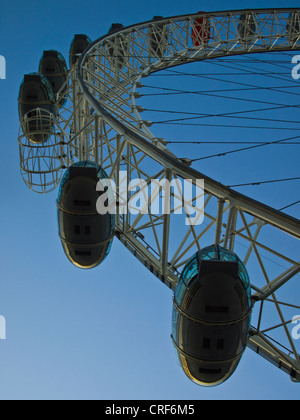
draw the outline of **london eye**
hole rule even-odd
[[[297,141],[294,113],[299,104],[285,105],[273,99],[272,93],[294,93],[284,76],[279,75],[274,66],[285,67],[278,58],[299,50],[300,36],[300,9],[280,9],[260,9],[191,14],[166,18],[158,16],[149,21],[125,27],[114,23],[108,33],[93,42],[84,34],[76,34],[70,49],[69,70],[63,57],[56,51],[44,51],[37,72],[24,76],[19,95],[19,113],[20,119],[19,142],[21,175],[27,187],[34,192],[44,194],[59,187],[58,200],[59,234],[64,252],[71,263],[83,269],[97,267],[109,254],[114,237],[160,281],[174,293],[172,339],[181,367],[192,381],[201,385],[210,386],[221,384],[232,375],[247,347],[284,372],[295,382],[300,382],[300,356],[296,340],[289,328],[293,321],[291,314],[300,309],[297,299],[300,265],[299,258],[300,221],[282,210],[237,191],[243,185],[238,178],[230,186],[214,178],[214,167],[208,177],[196,163],[206,159],[208,165],[218,154],[188,155],[188,147],[180,157],[174,139],[167,138],[168,124],[179,124],[178,130],[183,129],[191,143],[208,144],[214,140],[201,130],[206,126],[216,126],[214,116],[229,120],[243,118],[244,129],[251,129],[252,142],[229,150],[221,149],[218,156],[237,153],[244,149],[256,148],[258,155],[262,147]],[[255,81],[242,82],[242,75],[263,73],[272,79],[255,102],[255,113],[240,102],[239,92],[256,90]],[[202,66],[202,75],[217,85],[216,89],[186,90],[174,85],[175,76],[183,79],[199,77],[199,73],[190,71],[195,62]],[[189,110],[165,110],[163,101],[187,93],[200,96],[205,108],[199,109],[192,98]],[[96,209],[96,202],[111,189],[114,194],[114,212],[103,214]],[[233,112],[228,104],[228,112],[218,112],[216,102],[218,98],[230,104],[233,99],[238,105]],[[266,122],[272,132],[263,139],[258,139],[253,132]],[[284,128],[289,121],[288,135],[274,138],[275,123]],[[151,94],[164,96],[158,108],[151,107]],[[222,75],[204,71],[209,65],[223,68]],[[218,127],[218,137],[226,135],[226,122]],[[283,109],[289,114],[280,117],[275,112]],[[211,102],[216,109],[215,114],[207,110]],[[261,111],[274,112],[272,119]],[[192,124],[199,134],[195,139]],[[251,162],[251,167],[254,174],[256,162]],[[268,181],[256,180],[252,184],[259,184]],[[226,75],[229,88],[224,89]],[[168,117],[158,118],[168,111]],[[289,287],[294,293],[286,294]]]

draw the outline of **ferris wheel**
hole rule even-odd
[[[194,14],[167,18],[157,17],[150,21],[126,27],[116,23],[107,34],[93,43],[84,35],[76,35],[71,50],[69,72],[63,59],[55,52],[44,54],[43,60],[52,60],[53,73],[45,74],[42,60],[38,74],[25,77],[19,99],[20,121],[19,141],[21,174],[25,183],[32,191],[44,194],[60,186],[58,201],[61,240],[67,257],[80,268],[94,268],[107,256],[114,236],[156,277],[174,292],[173,332],[172,337],[182,368],[191,380],[201,385],[216,385],[223,382],[234,372],[246,346],[288,374],[294,382],[300,382],[300,366],[299,343],[291,330],[292,316],[299,308],[299,283],[300,261],[289,250],[299,250],[300,228],[299,220],[233,190],[194,169],[188,160],[179,158],[166,147],[168,142],[152,132],[151,121],[143,119],[143,108],[139,101],[145,80],[158,72],[195,62],[249,54],[296,51],[300,44],[300,9],[244,10]],[[113,186],[113,194],[105,199],[114,203],[114,211],[92,224],[96,237],[91,241],[75,245],[76,239],[91,234],[91,225],[80,228],[82,217],[100,218],[94,203]],[[287,286],[295,290],[294,301],[284,298]],[[71,227],[74,231],[69,237],[65,231]],[[78,206],[76,210],[70,208],[71,201]]]

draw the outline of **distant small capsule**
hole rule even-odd
[[[53,90],[49,81],[44,75],[37,73],[30,73],[32,74],[25,75],[20,87],[18,101],[18,107],[20,123],[26,128],[25,133],[28,139],[33,143],[39,144],[43,143],[49,139],[53,126],[56,113],[55,100]]]
[[[49,81],[53,90],[54,95],[57,95],[60,91],[60,100],[59,105],[62,106],[64,105],[67,99],[66,94],[68,88],[67,83],[67,74],[68,70],[66,62],[63,56],[59,52],[54,50],[44,51],[41,59],[39,65],[39,73],[44,75]]]
[[[90,38],[87,35],[83,34],[76,34],[72,42],[70,47],[69,58],[70,70],[77,62],[79,57],[89,46],[92,42]]]

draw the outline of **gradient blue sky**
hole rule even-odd
[[[67,59],[70,43],[75,33],[86,33],[94,40],[107,32],[112,22],[121,22],[126,25],[149,20],[155,15],[169,16],[192,13],[202,10],[210,11],[231,9],[299,6],[299,1],[216,1],[209,3],[193,0],[186,2],[175,0],[128,1],[112,0],[107,2],[75,0],[36,0],[20,1],[12,0],[0,4],[0,54],[5,56],[7,61],[7,80],[0,80],[1,166],[1,225],[0,248],[1,271],[0,284],[0,313],[7,319],[7,341],[0,341],[0,399],[228,399],[299,399],[299,385],[292,384],[288,377],[249,350],[245,354],[236,373],[226,384],[214,389],[205,389],[196,386],[187,379],[178,366],[170,337],[171,327],[172,293],[157,280],[124,249],[116,239],[108,260],[96,270],[84,272],[73,267],[64,256],[57,233],[56,206],[56,192],[43,196],[34,195],[26,187],[19,174],[18,127],[17,103],[18,91],[23,75],[36,70],[43,50],[58,49]],[[299,207],[290,212],[299,217]]]

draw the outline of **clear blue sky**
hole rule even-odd
[[[70,43],[75,33],[86,33],[94,40],[107,32],[112,22],[120,22],[127,25],[151,19],[154,15],[171,16],[196,12],[200,10],[212,11],[251,8],[300,6],[298,1],[217,1],[209,3],[193,0],[186,2],[175,0],[128,1],[112,0],[108,2],[75,0],[36,0],[20,1],[0,2],[0,54],[5,56],[7,61],[7,80],[0,80],[1,168],[1,226],[0,247],[1,265],[0,288],[0,313],[7,319],[7,341],[0,341],[0,399],[257,399],[299,399],[300,391],[299,385],[292,384],[287,376],[248,350],[245,354],[236,373],[226,384],[214,389],[200,388],[190,382],[178,367],[170,337],[171,328],[172,293],[157,280],[124,249],[116,239],[108,260],[96,270],[84,272],[73,267],[64,256],[57,233],[56,207],[55,203],[57,191],[46,196],[35,195],[28,190],[20,177],[19,170],[17,97],[22,75],[36,70],[43,50],[58,49],[67,59]],[[293,210],[293,216],[299,216],[299,208]],[[289,160],[285,159],[283,165],[288,168]]]

